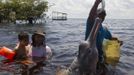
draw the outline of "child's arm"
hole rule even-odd
[[[28,57],[32,57],[32,47],[33,46],[29,45],[27,47],[26,45],[27,55]]]

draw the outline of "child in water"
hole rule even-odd
[[[45,33],[38,31],[36,32],[32,35],[32,48],[31,52],[32,60],[36,63],[36,67],[35,65],[34,67],[30,69],[30,75],[32,75],[32,74],[35,69],[39,69],[44,66],[47,65],[43,62],[49,59],[51,57],[52,53],[51,49],[47,46],[46,47],[45,37]]]
[[[29,41],[29,35],[27,33],[23,32],[22,32],[18,34],[18,38],[19,42],[16,47],[15,50],[16,53],[14,57],[14,60],[24,60],[28,59],[28,55],[29,51],[28,47]]]

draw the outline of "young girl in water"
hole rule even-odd
[[[47,46],[46,47],[45,37],[45,33],[38,31],[36,32],[32,35],[32,48],[31,52],[32,60],[36,63],[36,67],[35,65],[34,67],[30,69],[30,75],[32,75],[32,74],[35,69],[39,69],[44,66],[47,65],[43,62],[49,59],[51,57],[52,53],[51,49]]]

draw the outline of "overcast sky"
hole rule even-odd
[[[64,12],[68,13],[68,17],[71,18],[87,18],[87,17],[92,6],[95,0],[48,0],[48,1],[50,5],[55,4],[55,5],[51,7],[49,11],[57,11]],[[134,0],[105,0],[106,5],[107,17],[107,18],[114,19],[134,19]]]

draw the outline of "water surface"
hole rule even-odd
[[[21,31],[25,31],[29,33],[30,35],[31,36],[34,31],[38,29],[40,29],[46,32],[47,44],[47,45],[51,47],[53,52],[53,57],[50,64],[48,64],[48,66],[44,68],[44,72],[43,72],[38,75],[54,75],[56,70],[57,66],[63,65],[65,66],[69,66],[77,54],[78,48],[80,41],[84,40],[85,29],[86,19],[70,19],[66,21],[53,21],[45,24],[35,25],[23,25],[5,24],[0,24],[0,46],[6,46],[12,49],[14,48],[18,40],[17,39],[17,34]],[[104,22],[104,25],[108,26],[113,35],[119,37],[120,40],[124,41],[124,43],[122,47],[121,48],[121,56],[120,61],[117,66],[116,69],[116,75],[133,75],[134,73],[134,34],[134,20],[130,19],[129,20],[123,19],[124,20],[116,19],[109,19]]]

